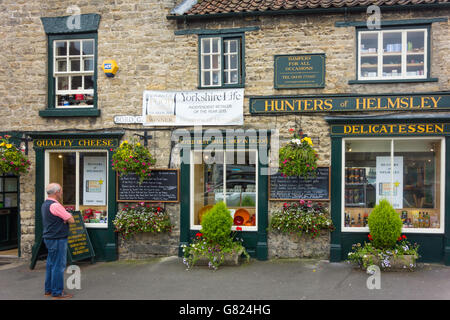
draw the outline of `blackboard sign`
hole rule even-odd
[[[305,179],[302,177],[284,177],[279,173],[269,176],[269,200],[330,200],[330,167],[319,167],[317,170],[317,176],[311,178]]]
[[[283,55],[276,55],[274,58],[274,86],[276,89],[297,88],[321,88],[325,86],[325,54],[305,54]]]
[[[117,202],[179,202],[179,171],[176,169],[152,169],[150,177],[139,184],[139,177],[133,174],[126,175],[118,177],[117,190]]]
[[[95,255],[93,248],[91,243],[85,226],[80,211],[76,211],[71,213],[76,223],[69,224],[68,249],[70,257],[72,261],[76,261],[94,257]]]

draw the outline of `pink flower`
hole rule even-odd
[[[141,164],[145,166],[147,164],[145,162],[141,162],[143,163]]]
[[[299,202],[302,206],[303,204],[304,206],[305,202],[304,200],[300,200]]]

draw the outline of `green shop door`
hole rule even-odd
[[[117,208],[116,203],[116,184],[115,173],[111,168],[110,161],[113,148],[117,147],[122,133],[106,134],[93,133],[89,134],[62,134],[46,135],[35,134],[33,143],[36,154],[36,226],[35,245],[33,249],[33,256],[38,255],[42,237],[42,221],[40,209],[46,197],[45,189],[48,184],[54,182],[58,183],[63,187],[62,205],[68,209],[80,211],[94,251],[94,261],[112,261],[117,260],[117,238],[112,221],[114,220]]]
[[[17,176],[4,176],[0,176],[0,251],[9,250],[18,248],[19,220],[19,212],[18,208],[19,200],[19,180]]]

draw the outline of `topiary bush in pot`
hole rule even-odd
[[[389,200],[383,199],[375,206],[368,219],[369,228],[373,241],[372,241],[374,246],[380,248],[390,248],[394,247],[397,241],[401,234],[402,228],[402,223],[401,219],[399,215],[388,201]]]
[[[209,211],[203,216],[201,224],[202,226],[202,233],[205,238],[212,242],[222,245],[228,242],[230,237],[231,228],[233,224],[233,219],[227,207],[223,202],[219,202]]]

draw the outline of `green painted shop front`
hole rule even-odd
[[[37,257],[42,249],[42,231],[43,229],[40,208],[46,197],[45,191],[46,183],[53,182],[50,173],[51,164],[49,163],[52,159],[51,155],[59,156],[59,154],[66,156],[69,154],[78,154],[83,153],[95,155],[102,154],[105,159],[106,188],[105,193],[106,202],[104,207],[107,218],[107,222],[102,224],[98,223],[88,223],[87,230],[95,254],[93,261],[112,261],[117,260],[117,235],[114,231],[114,227],[112,223],[117,211],[116,192],[116,175],[111,166],[111,162],[112,150],[119,145],[119,141],[124,133],[122,132],[113,132],[71,133],[48,133],[42,132],[29,134],[32,138],[36,157],[35,200],[35,243],[32,250],[33,257]],[[63,189],[63,196],[73,187],[68,183],[64,182]],[[82,207],[79,202],[75,204],[80,211]],[[62,203],[65,205],[74,205],[74,203]],[[78,190],[85,188],[82,184]]]
[[[337,262],[346,260],[353,244],[368,242],[368,229],[359,233],[351,230],[344,220],[348,214],[344,212],[344,201],[347,207],[347,194],[344,195],[347,176],[345,170],[346,166],[344,153],[348,154],[348,145],[344,144],[351,139],[361,139],[365,141],[389,139],[396,140],[409,139],[408,143],[412,146],[428,139],[437,139],[442,142],[441,155],[443,160],[440,166],[442,204],[440,208],[440,228],[435,230],[418,232],[404,227],[403,232],[411,243],[416,243],[420,245],[421,262],[435,262],[450,265],[450,209],[445,200],[450,199],[450,188],[447,182],[450,178],[449,163],[450,156],[448,146],[450,142],[450,113],[421,114],[423,113],[410,114],[399,114],[368,116],[328,116],[324,118],[330,124],[331,138],[331,207],[332,219],[337,229],[331,235],[330,262]]]
[[[194,238],[196,234],[201,231],[201,226],[195,215],[198,211],[196,205],[192,202],[197,202],[197,194],[194,195],[195,185],[199,180],[193,164],[188,159],[193,159],[192,154],[197,151],[203,156],[206,154],[217,154],[225,150],[233,152],[246,152],[248,156],[253,150],[257,154],[254,168],[256,184],[256,193],[256,202],[252,209],[240,203],[247,210],[256,212],[256,222],[250,226],[241,226],[233,225],[232,231],[237,238],[243,239],[243,243],[251,257],[261,260],[266,260],[268,256],[267,238],[268,218],[268,177],[265,173],[268,167],[268,163],[263,159],[267,159],[268,145],[270,133],[264,130],[264,137],[257,134],[257,138],[253,139],[248,137],[237,138],[235,137],[231,140],[224,140],[223,144],[214,146],[214,138],[204,136],[197,141],[193,133],[185,140],[181,143],[184,146],[180,153],[180,157],[186,161],[181,161],[180,174],[180,239],[179,256],[183,256],[182,245],[188,245]],[[226,173],[223,180],[228,179],[223,190],[230,191],[227,188],[231,182],[233,173],[230,173],[231,170],[244,170],[238,166],[234,166],[230,169],[223,169]],[[201,206],[216,203],[217,199],[208,203],[207,200],[202,198]],[[228,207],[233,211],[240,206],[235,207],[227,203]],[[240,191],[250,188],[249,183],[240,189]],[[206,188],[204,183],[201,187],[203,192]],[[225,194],[224,198],[227,197],[227,202],[230,196]],[[187,156],[190,152],[191,156]]]

